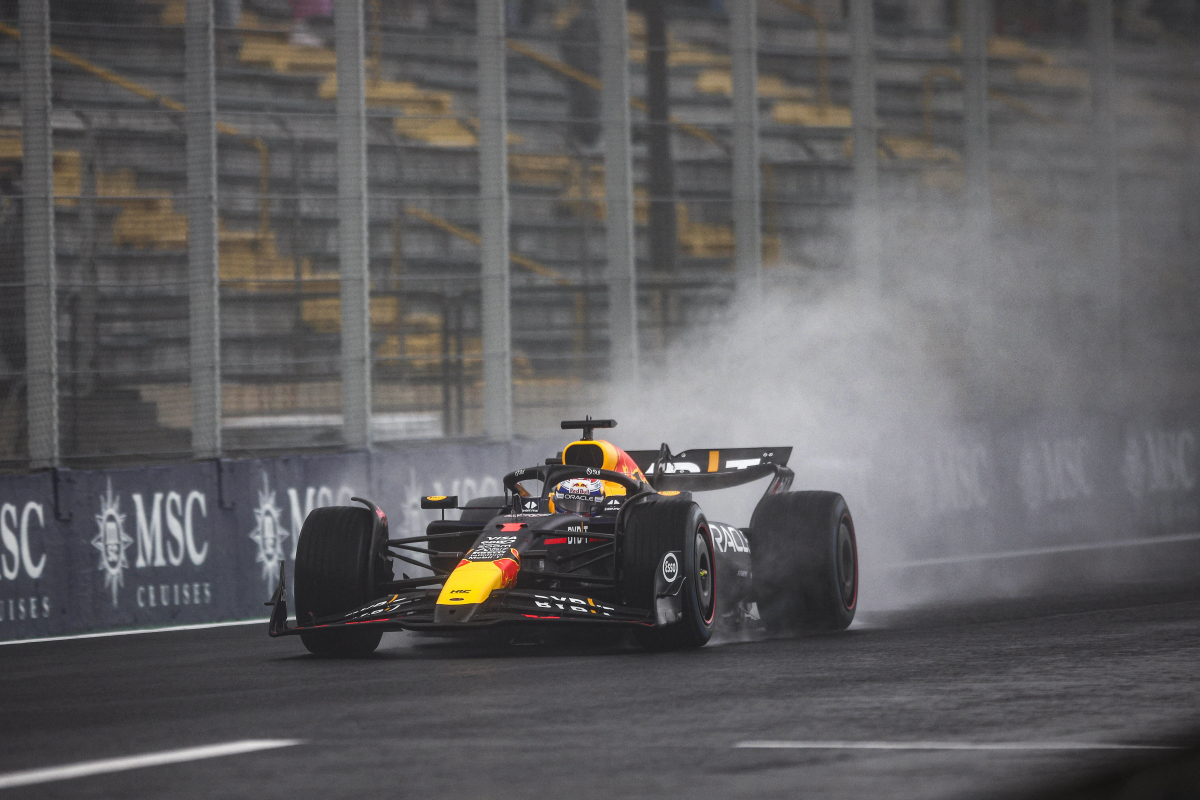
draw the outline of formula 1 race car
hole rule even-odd
[[[563,421],[562,429],[582,429],[583,437],[540,466],[514,470],[503,478],[504,496],[476,498],[460,507],[456,496],[422,498],[421,508],[442,510],[442,519],[430,522],[425,536],[389,539],[386,513],[370,501],[352,498],[365,507],[318,507],[307,516],[300,533],[295,564],[296,624],[289,624],[282,565],[268,632],[273,637],[298,634],[309,651],[322,655],[350,656],[371,653],[386,630],[468,631],[502,625],[628,627],[645,648],[660,649],[704,646],[717,626],[765,628],[769,632],[846,629],[854,617],[858,590],[857,546],[852,518],[842,495],[821,491],[788,492],[794,475],[786,466],[791,447],[694,450],[673,454],[665,443],[658,451],[625,451],[592,435],[595,428],[615,428],[615,420]],[[747,528],[711,521],[693,499],[693,493],[728,488],[770,477]],[[433,576],[394,578],[396,560],[432,571]],[[449,509],[462,509],[459,520],[444,519]]]

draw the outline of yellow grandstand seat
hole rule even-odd
[[[772,99],[810,101],[814,99],[816,93],[812,88],[790,84],[780,76],[770,75],[759,75],[758,80],[758,96]],[[732,96],[732,76],[730,70],[713,68],[700,71],[695,80],[695,87],[700,93]]]
[[[336,54],[331,48],[293,45],[280,35],[242,33],[242,45],[239,58],[242,63],[267,65],[277,72],[285,73],[302,72],[327,72],[336,70]]]
[[[691,42],[678,40],[668,33],[667,39],[668,65],[674,67],[729,67],[730,59],[728,55],[718,53],[706,47]],[[630,39],[629,60],[636,63],[646,63],[646,30],[644,16],[637,12],[630,12],[627,17]]]
[[[1081,69],[1039,64],[1021,64],[1015,68],[1013,74],[1016,81],[1023,83],[1033,83],[1051,87],[1085,89],[1089,83],[1089,78],[1087,72]]]
[[[846,106],[795,101],[780,101],[774,105],[771,116],[774,122],[784,125],[793,125],[805,127],[824,127],[847,128],[852,124],[851,109]]]
[[[301,318],[313,330],[320,333],[337,333],[341,328],[340,298],[335,296],[303,299],[301,303]],[[396,327],[399,317],[399,300],[395,297],[382,296],[370,298],[370,323],[373,329],[387,329]]]

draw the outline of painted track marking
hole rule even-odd
[[[942,557],[904,562],[886,566],[884,570],[900,570],[923,567],[1033,557],[1066,553],[1188,542],[1200,540],[1200,532],[1182,534],[1112,541],[1045,547],[994,553]]]
[[[54,767],[43,768],[0,774],[0,789],[31,785],[141,768],[199,760],[291,746],[301,744],[303,740],[283,739],[267,740],[246,740],[131,756],[83,762]]]
[[[799,749],[803,750],[834,749],[909,751],[915,750],[938,751],[1071,751],[1094,750],[1177,750],[1182,748],[1171,746],[1109,743],[1071,742],[953,742],[919,741],[914,742],[862,741],[743,741],[732,745],[736,749]]]
[[[5,641],[0,641],[0,646],[22,644],[27,644],[120,636],[207,629],[234,626],[258,624],[266,625],[270,622],[268,617],[257,619],[230,621],[135,629],[89,633]]]

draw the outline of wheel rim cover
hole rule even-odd
[[[713,562],[711,545],[705,527],[697,530],[695,542],[697,601],[705,624],[709,624],[715,616],[715,602]]]
[[[846,521],[842,521],[839,526],[837,544],[837,567],[839,586],[842,603],[846,609],[853,608],[856,602],[857,586],[857,563],[856,544],[852,531]]]

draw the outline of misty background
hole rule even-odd
[[[725,315],[682,336],[652,361],[639,386],[618,387],[610,406],[622,425],[617,438],[642,449],[666,440],[673,448],[792,445],[797,488],[843,492],[857,521],[865,611],[940,600],[1090,589],[1107,582],[1171,580],[1193,568],[1194,553],[1175,563],[1179,553],[1136,539],[1192,533],[1197,529],[1198,324],[1197,203],[1200,198],[1195,63],[1190,46],[1125,42],[1119,47],[1115,108],[1118,124],[1120,253],[1116,269],[1106,270],[1094,184],[1095,136],[1088,98],[1046,109],[1051,121],[1011,120],[996,126],[991,154],[992,232],[985,244],[974,234],[956,166],[918,187],[904,170],[882,166],[882,286],[877,286],[848,270],[821,274],[787,262],[771,265],[763,299],[740,298]],[[744,524],[759,494],[740,489],[736,498],[701,496],[711,515]]]

